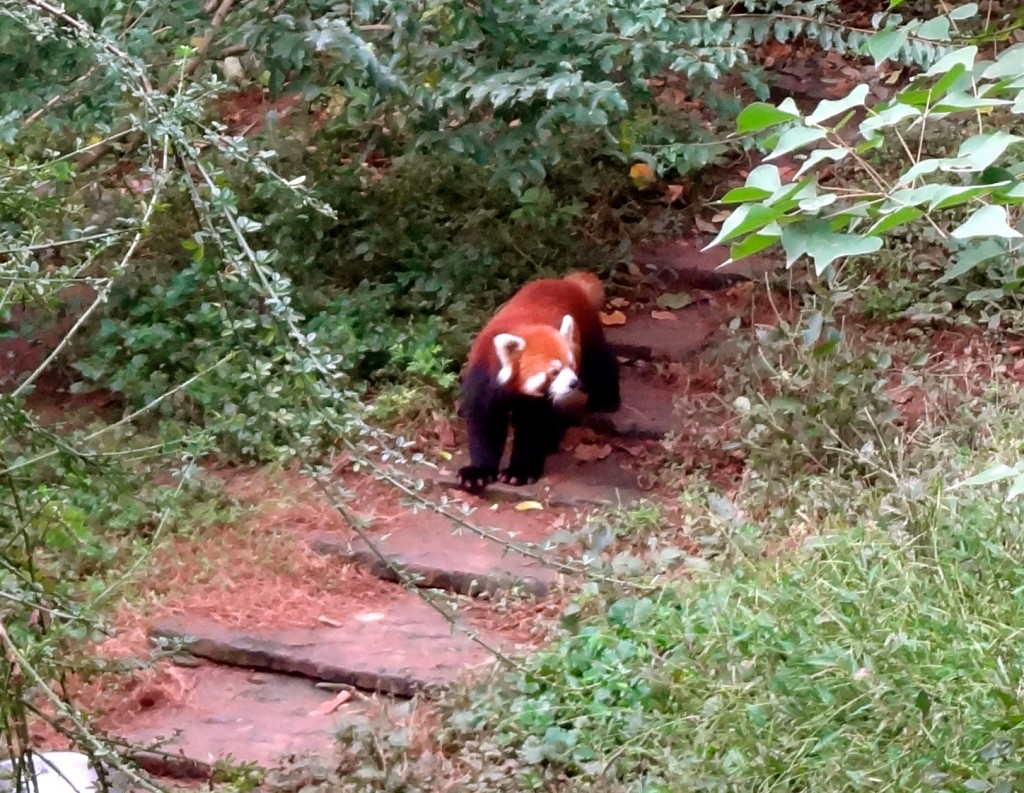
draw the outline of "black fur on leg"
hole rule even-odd
[[[587,408],[595,412],[613,412],[619,408],[620,404],[619,363],[608,343],[601,339],[592,343],[584,352],[581,363],[580,378],[587,393]]]
[[[501,481],[516,486],[537,482],[543,474],[546,458],[551,451],[553,443],[560,442],[559,427],[561,423],[555,409],[550,402],[544,399],[522,397],[515,402],[511,410],[511,420],[514,434],[509,465],[500,475]]]
[[[458,472],[459,488],[476,494],[496,480],[507,437],[509,406],[508,401],[485,368],[481,367],[468,372],[462,388],[461,413],[466,417],[470,455],[470,465],[462,467]]]

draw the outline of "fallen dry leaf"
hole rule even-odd
[[[659,296],[656,301],[659,308],[671,310],[677,310],[685,307],[693,302],[691,295],[685,292],[679,292],[677,293],[665,293]]]
[[[631,303],[628,299],[621,297],[616,297],[609,300],[609,305],[616,309],[623,309],[628,307]]]
[[[616,327],[626,324],[626,316],[622,311],[616,310],[609,313],[601,312],[600,315],[602,325],[609,327]]]
[[[442,447],[453,447],[456,445],[455,432],[452,422],[435,412],[433,416],[435,424],[435,430],[439,442]]]
[[[911,392],[905,389],[897,389],[889,392],[889,396],[895,404],[904,404],[908,402],[912,399],[913,395]]]
[[[581,462],[590,462],[607,458],[612,452],[612,446],[606,443],[601,445],[587,444],[579,444],[574,448],[573,452],[574,458]]]
[[[711,217],[712,222],[716,224],[720,223],[727,219],[731,214],[731,210],[721,210]]]
[[[668,203],[674,203],[682,197],[684,192],[684,186],[677,184],[670,184],[666,186],[666,194],[668,199]]]
[[[641,444],[628,444],[620,442],[615,442],[615,447],[633,457],[641,457],[647,454],[647,447]]]
[[[352,699],[352,692],[346,689],[340,691],[333,697],[308,713],[310,717],[325,716],[331,714],[343,704]]]
[[[653,319],[664,321],[678,321],[678,316],[674,313],[670,311],[654,310],[650,312]]]
[[[717,234],[718,230],[714,224],[697,215],[694,219],[695,224],[700,231],[711,234]]]
[[[544,508],[540,502],[533,500],[526,500],[516,504],[514,508],[517,511],[543,510]]]

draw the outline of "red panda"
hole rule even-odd
[[[472,343],[462,384],[460,414],[466,419],[471,463],[458,471],[459,487],[475,493],[497,479],[516,486],[537,481],[543,473],[546,457],[558,448],[565,430],[568,412],[584,391],[589,410],[608,412],[618,409],[620,401],[618,362],[605,340],[599,314],[604,302],[604,290],[599,280],[591,273],[574,273],[563,279],[542,279],[527,284],[498,310]],[[510,424],[514,433],[509,465],[498,474]]]

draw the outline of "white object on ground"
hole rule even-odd
[[[33,753],[31,757],[36,779],[36,785],[29,779],[23,779],[15,793],[35,793],[36,787],[39,793],[93,793],[96,789],[97,773],[91,768],[88,756],[77,752],[47,752],[45,753]],[[13,780],[14,774],[14,762],[9,760],[0,762],[0,793],[14,792]]]

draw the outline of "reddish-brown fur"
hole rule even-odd
[[[604,302],[604,290],[599,280],[591,273],[575,273],[563,279],[542,279],[528,283],[512,298],[503,305],[474,341],[467,360],[469,369],[484,363],[489,372],[496,373],[500,367],[494,344],[494,337],[501,333],[509,333],[526,339],[527,347],[516,373],[519,384],[544,369],[551,358],[563,359],[563,345],[558,330],[565,314],[572,315],[579,331],[580,345],[585,349],[589,342],[602,334],[599,312]],[[578,347],[574,355],[580,355]]]

